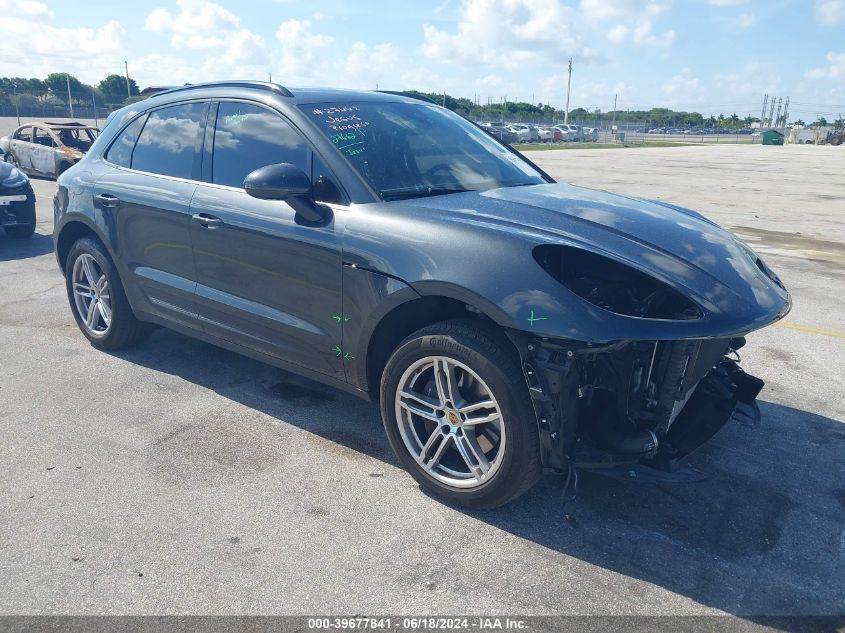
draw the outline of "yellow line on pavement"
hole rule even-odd
[[[845,332],[841,332],[830,330],[788,322],[779,322],[774,325],[774,327],[789,329],[806,333],[814,334],[831,337],[845,339]]]

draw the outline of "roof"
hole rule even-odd
[[[77,122],[63,122],[65,123],[43,121],[45,122],[33,122],[29,125],[42,125],[52,129],[98,129],[97,127]]]
[[[289,88],[276,83],[247,80],[233,80],[192,84],[171,88],[155,93],[152,97],[160,97],[185,92],[219,89],[246,90],[258,90],[271,93],[284,98],[291,99],[294,104],[318,103],[336,101],[377,101],[394,102],[398,101],[417,102],[425,98],[397,92],[348,90],[343,89],[314,87],[308,88]]]

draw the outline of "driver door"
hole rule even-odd
[[[292,125],[278,113],[255,103],[224,101],[209,115],[203,163],[203,182],[198,187],[191,201],[191,232],[197,276],[197,306],[202,326],[208,334],[321,373],[343,378],[343,360],[334,348],[341,343],[342,320],[341,273],[341,245],[335,218],[330,216],[322,226],[305,225],[286,201],[257,200],[246,193],[241,185],[248,172],[273,163],[293,163],[310,175],[313,153],[308,143]]]

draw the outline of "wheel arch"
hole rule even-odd
[[[106,249],[110,256],[114,260],[113,255],[108,247],[106,242],[95,227],[83,218],[75,218],[64,223],[55,239],[55,253],[61,272],[65,274],[67,258],[74,243],[85,237],[92,237],[102,244]]]
[[[402,341],[411,334],[423,328],[445,321],[459,318],[478,321],[480,326],[489,330],[506,348],[517,354],[517,350],[505,333],[504,327],[494,319],[492,315],[478,306],[476,302],[467,302],[465,297],[458,298],[449,294],[432,293],[418,296],[395,306],[380,318],[368,338],[365,357],[366,387],[373,401],[378,401],[381,376],[390,357]]]

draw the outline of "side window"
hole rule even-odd
[[[156,110],[150,113],[136,144],[132,156],[131,167],[141,171],[182,178],[192,178],[193,172],[194,160],[198,146],[200,124],[207,105],[206,103],[192,103],[173,106]]]
[[[34,127],[34,133],[33,142],[40,145],[47,147],[54,147],[55,143],[52,137],[49,132],[45,129],[40,127]]]
[[[15,135],[15,139],[27,142],[32,142],[32,133],[33,127],[26,127],[19,130]]]
[[[132,152],[144,123],[146,116],[140,116],[121,132],[108,150],[105,157],[110,162],[118,166],[129,168],[131,164]]]
[[[214,135],[212,166],[212,183],[242,188],[245,177],[254,170],[270,164],[281,163],[292,163],[308,174],[308,146],[296,130],[279,115],[258,106],[232,102],[220,102],[218,110]]]

